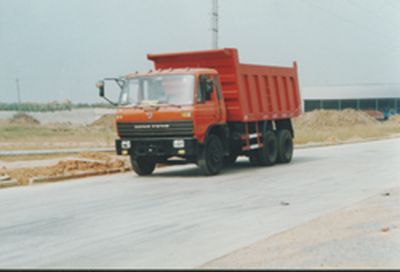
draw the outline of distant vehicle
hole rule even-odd
[[[290,119],[302,113],[296,62],[292,67],[280,67],[243,64],[239,63],[237,50],[232,48],[214,50],[160,54],[148,54],[148,59],[154,62],[155,70],[142,73],[136,72],[120,78],[113,78],[121,88],[116,115],[116,121],[119,138],[116,142],[117,154],[130,156],[133,169],[139,175],[150,175],[154,170],[157,163],[170,164],[196,163],[205,175],[214,175],[219,173],[225,164],[234,163],[239,155],[248,156],[252,164],[258,166],[269,166],[278,163],[288,163],[292,160],[294,131]],[[104,94],[104,80],[98,82],[100,96],[110,101]]]
[[[385,109],[383,113],[383,120],[385,120],[385,121],[389,119],[390,115],[391,115],[389,109]]]

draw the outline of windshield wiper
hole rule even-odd
[[[180,108],[182,107],[182,105],[170,103],[165,103],[166,105],[175,107]]]
[[[176,107],[180,108],[183,106],[179,104],[174,104],[167,101],[159,101],[158,105],[164,105]]]
[[[180,108],[183,106],[179,104],[175,104],[166,102],[162,102],[160,103],[155,104],[151,103],[142,103],[130,105],[130,106],[134,107],[132,108],[136,108],[143,109],[145,107],[150,107],[159,108],[161,106],[170,106]],[[129,105],[125,105],[125,106],[129,106]]]

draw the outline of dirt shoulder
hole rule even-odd
[[[205,264],[201,268],[336,268],[400,268],[400,187],[398,187],[381,193],[357,203],[347,208],[320,217],[307,223],[272,236]]]
[[[0,161],[0,188],[21,185],[31,185],[37,181],[39,182],[54,181],[89,175],[100,175],[112,173],[122,172],[130,170],[130,166],[126,158],[108,153],[100,152],[82,152],[80,153],[63,157],[42,159],[38,160],[14,161]]]

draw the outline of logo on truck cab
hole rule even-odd
[[[142,129],[159,128],[168,128],[171,126],[168,124],[141,124],[139,125],[134,125],[134,128],[137,129]]]

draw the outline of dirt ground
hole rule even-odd
[[[39,177],[43,178],[62,177],[79,174],[87,172],[94,172],[103,173],[109,171],[116,170],[125,171],[129,165],[126,160],[126,159],[105,153],[95,152],[82,152],[73,157],[65,158],[56,158],[44,160],[31,161],[25,162],[17,161],[5,163],[0,163],[0,177],[9,177],[9,178],[17,181],[18,185],[28,185],[30,179]]]
[[[349,141],[356,141],[366,139],[374,139],[397,135],[400,136],[400,126],[399,115],[392,116],[388,121],[379,121],[375,118],[366,112],[358,111],[350,109],[346,109],[342,111],[330,110],[317,110],[304,113],[298,117],[293,119],[295,135],[294,144],[327,143],[341,143]]]
[[[45,118],[43,123],[40,119],[27,114],[11,117],[8,119],[0,119],[0,150],[22,150],[45,149],[56,149],[92,147],[113,147],[115,138],[117,137],[114,114],[105,114],[98,117],[88,124],[79,124],[68,122],[58,122],[55,118],[53,123],[49,123]],[[327,143],[338,143],[373,138],[378,138],[393,135],[400,135],[400,116],[392,116],[388,121],[380,122],[370,113],[347,109],[342,111],[328,110],[318,110],[311,112],[304,113],[292,121],[295,129],[294,144]]]
[[[372,268],[400,268],[400,188],[388,190],[351,206],[318,218],[307,223],[272,236],[203,265],[203,268],[219,268],[232,269],[239,268],[278,269],[287,268],[291,269],[296,268],[300,269],[309,268],[349,268],[353,269]]]
[[[9,150],[24,150],[47,149],[58,149],[90,147],[113,147],[115,138],[117,137],[114,120],[107,114],[100,117],[87,125],[80,124],[64,123],[54,122],[56,123],[42,123],[37,119],[27,114],[19,114],[7,119],[0,119],[0,150],[8,151]]]
[[[62,149],[69,148],[96,147],[114,147],[114,141],[117,136],[114,115],[105,113],[86,125],[67,123],[42,123],[39,119],[27,114],[19,113],[6,120],[0,120],[0,150]],[[400,136],[400,116],[392,116],[389,121],[381,122],[374,118],[375,113],[355,111],[350,109],[341,111],[327,110],[320,110],[304,113],[293,120],[295,131],[295,145],[332,144],[369,139],[376,139],[396,135]],[[19,185],[25,185],[31,177],[46,176],[51,177],[65,175],[78,172],[96,170],[100,172],[108,168],[119,168],[122,162],[127,160],[126,157],[112,158],[111,154],[95,153],[80,153],[77,158],[71,158],[71,154],[0,157],[0,175],[7,175],[17,180]],[[28,162],[33,160],[37,162]]]

